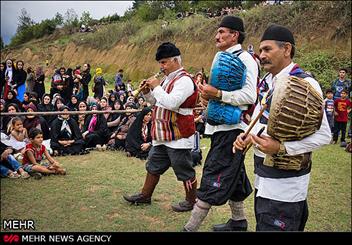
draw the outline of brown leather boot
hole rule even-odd
[[[144,185],[142,189],[141,193],[129,196],[125,195],[123,196],[125,200],[133,204],[137,204],[135,205],[142,204],[151,204],[151,197],[155,188],[155,187],[158,183],[160,178],[160,175],[155,175],[148,172],[146,177]]]
[[[190,211],[192,210],[194,205],[196,202],[196,198],[197,198],[196,194],[197,186],[197,182],[196,178],[194,178],[188,181],[184,181],[184,189],[185,187],[186,196],[185,201],[172,205],[172,207],[173,211],[178,212],[183,212]]]

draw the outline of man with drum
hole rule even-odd
[[[124,199],[129,202],[135,204],[150,204],[152,195],[161,175],[172,167],[178,180],[183,182],[186,194],[185,200],[171,206],[174,212],[183,212],[192,210],[196,197],[197,180],[192,165],[191,149],[193,148],[193,141],[195,129],[193,110],[196,105],[198,94],[198,90],[194,82],[187,71],[182,67],[180,50],[173,43],[167,42],[159,46],[156,53],[156,60],[159,64],[162,72],[166,75],[161,81],[155,77],[145,80],[146,88],[141,83],[140,87],[147,101],[155,105],[153,110],[152,119],[152,127],[151,132],[153,140],[151,149],[149,153],[146,165],[147,174],[144,185],[140,193],[133,195],[124,195]]]
[[[322,108],[322,91],[318,82],[307,74],[296,64],[292,61],[295,51],[295,42],[292,32],[285,27],[277,25],[271,25],[265,31],[261,39],[259,50],[262,67],[267,73],[259,84],[258,102],[253,115],[253,119],[259,114],[260,118],[248,136],[243,139],[243,134],[239,135],[233,145],[235,151],[243,150],[249,143],[253,143],[254,147],[255,181],[255,201],[256,231],[303,231],[308,217],[307,195],[312,161],[311,156],[312,151],[331,142],[331,133],[325,112]],[[302,99],[302,101],[308,101],[306,105],[302,102],[293,103],[293,97],[298,86],[302,92],[306,89],[307,93],[302,93],[297,97],[310,96],[309,100]],[[267,126],[265,132],[260,136],[255,135],[263,126]],[[308,133],[304,127],[294,126],[296,122],[302,125],[308,125]],[[260,117],[259,111],[265,111]],[[285,122],[289,118],[290,123]],[[310,113],[305,115],[306,110]],[[317,115],[313,119],[312,115]],[[308,117],[309,122],[305,121]],[[293,134],[292,131],[298,132]]]
[[[219,25],[216,36],[216,47],[223,52],[218,52],[214,59],[212,69],[210,84],[198,85],[204,103],[208,105],[208,115],[206,127],[207,134],[211,134],[211,146],[205,162],[200,187],[197,191],[197,201],[193,208],[190,219],[184,226],[184,231],[197,231],[213,205],[219,206],[225,204],[228,200],[232,213],[232,218],[225,224],[215,226],[214,230],[218,231],[241,230],[247,230],[247,222],[244,214],[243,201],[251,192],[252,190],[244,169],[244,158],[240,152],[234,154],[232,151],[232,144],[234,139],[242,132],[246,125],[239,116],[234,122],[228,121],[224,122],[216,120],[223,116],[211,118],[209,115],[217,114],[226,106],[233,116],[238,111],[246,110],[250,104],[255,103],[257,97],[256,90],[256,86],[258,74],[258,67],[256,62],[248,52],[243,50],[241,45],[245,39],[244,27],[242,19],[234,16],[225,16]],[[216,84],[221,77],[233,77],[234,80],[241,72],[243,78],[241,88],[237,89],[231,89],[236,81],[232,80],[228,81],[230,89],[220,89]],[[248,186],[245,193],[238,190],[242,188],[242,182]],[[228,62],[220,62],[221,58],[230,57]],[[218,103],[217,107],[211,109],[210,105]],[[237,66],[241,70],[235,70]],[[227,113],[219,113],[223,115]],[[240,186],[237,185],[241,182]]]

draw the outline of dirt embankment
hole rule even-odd
[[[103,68],[105,72],[112,74],[116,73],[118,69],[123,69],[130,79],[137,80],[147,76],[151,76],[159,70],[158,64],[155,60],[155,51],[160,43],[150,43],[144,46],[137,46],[119,43],[113,48],[109,50],[99,50],[84,46],[77,46],[72,42],[67,43],[67,45],[45,44],[36,42],[15,50],[5,50],[1,55],[1,61],[10,58],[17,60],[23,60],[25,63],[25,67],[31,66],[34,67],[41,66],[45,67],[47,77],[52,75],[55,68],[62,66],[74,68],[77,65],[81,65],[89,62],[94,70],[98,66]],[[182,52],[183,65],[195,72],[199,70],[203,67],[207,70],[210,68],[213,56],[216,52],[214,41],[210,39],[209,43],[182,41],[175,42]],[[48,67],[45,66],[48,59]]]

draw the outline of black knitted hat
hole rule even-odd
[[[233,16],[225,16],[222,20],[220,24],[219,23],[219,27],[226,27],[233,30],[238,31],[244,32],[244,27],[243,20],[241,18]]]
[[[158,61],[164,58],[167,58],[177,56],[181,54],[179,49],[173,44],[169,42],[164,42],[166,43],[163,43],[158,47],[155,58]]]
[[[285,27],[280,25],[272,24],[274,25],[270,25],[265,31],[261,39],[261,42],[265,40],[273,40],[287,42],[292,43],[290,44],[295,45],[295,43],[293,35],[291,31]]]

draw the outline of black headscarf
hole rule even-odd
[[[141,150],[141,144],[144,143],[150,142],[152,141],[151,132],[151,121],[147,124],[148,130],[148,134],[146,142],[142,137],[142,133],[143,121],[145,115],[152,111],[150,107],[146,107],[138,114],[135,120],[130,127],[127,134],[126,141],[126,150],[134,155],[138,155],[138,154]]]

